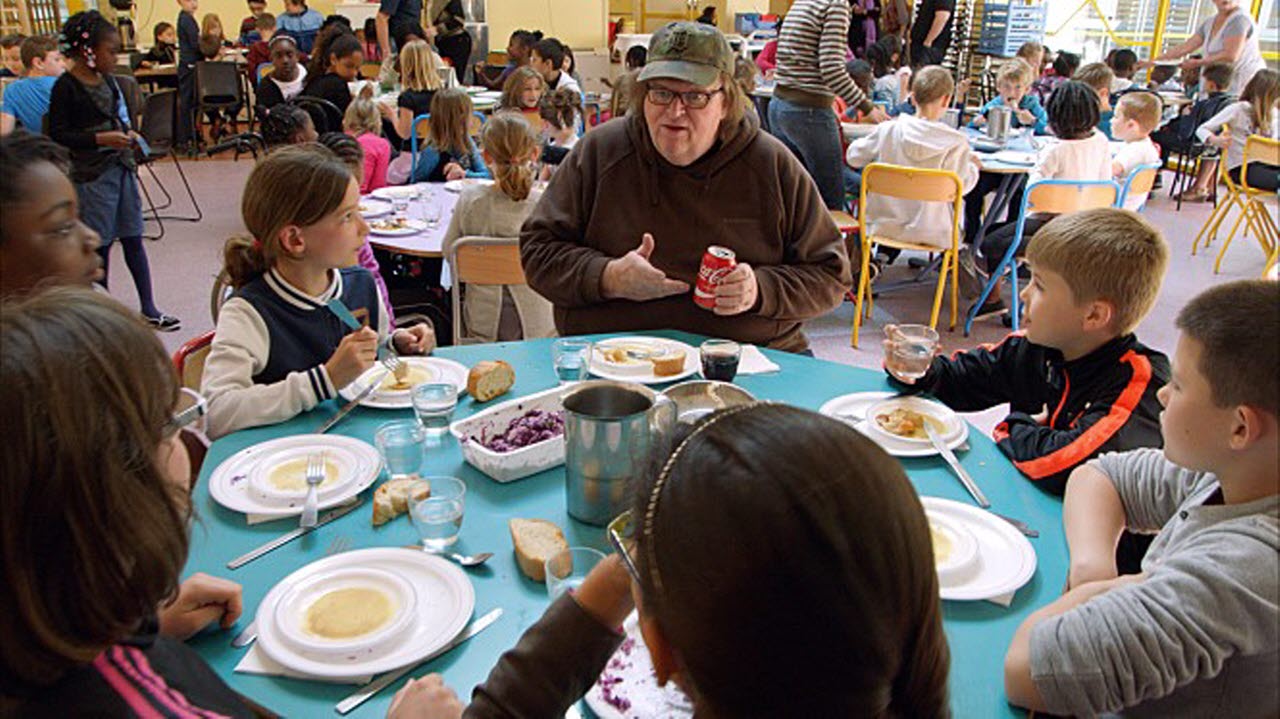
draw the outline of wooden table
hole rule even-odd
[[[324,556],[326,547],[337,537],[347,537],[352,549],[399,546],[417,542],[417,534],[406,516],[378,528],[371,527],[369,501],[355,511],[233,572],[225,562],[297,526],[296,518],[247,526],[244,516],[217,505],[209,496],[208,479],[218,464],[240,450],[268,439],[311,432],[338,410],[338,402],[329,401],[282,424],[243,430],[218,440],[211,446],[192,500],[199,520],[193,525],[190,554],[184,576],[199,571],[226,577],[243,584],[245,614],[231,630],[202,632],[189,643],[233,689],[289,717],[334,717],[333,704],[356,689],[350,685],[233,673],[245,650],[231,648],[230,639],[247,626],[268,590],[286,575]],[[525,578],[516,567],[506,523],[510,517],[541,517],[563,526],[570,544],[609,550],[604,530],[572,520],[566,512],[564,470],[561,466],[509,484],[496,483],[463,462],[457,442],[450,438],[427,452],[424,472],[457,476],[467,484],[466,512],[456,552],[494,551],[495,555],[484,569],[468,573],[476,592],[476,618],[499,606],[506,612],[491,628],[445,655],[413,670],[411,677],[437,671],[464,698],[547,607],[546,587]],[[994,511],[1021,519],[1042,533],[1031,541],[1039,562],[1035,573],[1007,608],[986,602],[943,602],[943,620],[951,652],[949,697],[955,717],[1023,717],[1026,713],[1008,706],[1003,690],[1003,657],[1016,628],[1031,612],[1059,597],[1069,561],[1062,529],[1061,503],[1022,476],[987,436],[971,430],[970,450],[957,453],[993,504]],[[882,373],[766,349],[765,354],[782,369],[779,373],[739,377],[736,383],[756,396],[814,410],[833,397],[850,392],[892,390]],[[503,359],[516,368],[516,383],[506,400],[556,386],[549,339],[443,348],[436,353],[469,366],[481,360]],[[921,495],[942,497],[970,504],[972,500],[939,457],[902,460],[908,477]],[[370,442],[378,425],[391,420],[412,418],[411,410],[378,410],[359,407],[332,432]],[[357,719],[383,717],[400,681],[347,716]],[[460,399],[455,419],[467,417],[485,407],[469,397]],[[698,345],[703,338],[676,332],[646,332]]]

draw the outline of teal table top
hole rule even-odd
[[[320,558],[334,537],[346,537],[351,549],[416,544],[418,536],[406,516],[374,529],[369,489],[357,510],[232,572],[226,562],[297,526],[294,518],[247,526],[244,516],[217,505],[208,494],[208,476],[219,463],[241,449],[272,438],[311,432],[339,409],[330,401],[285,423],[239,431],[214,443],[204,464],[194,500],[199,516],[193,527],[187,574],[199,571],[232,579],[244,587],[245,616],[229,632],[203,632],[190,643],[233,688],[267,707],[291,717],[334,716],[334,704],[355,690],[354,686],[234,673],[233,668],[248,649],[232,649],[229,641],[250,622],[259,603],[274,584],[292,572]],[[442,657],[414,669],[413,677],[438,671],[463,699],[484,679],[495,662],[541,614],[548,603],[545,587],[523,577],[516,564],[506,523],[512,517],[549,519],[563,527],[570,544],[609,550],[603,530],[574,521],[566,514],[563,466],[508,484],[499,484],[465,463],[455,440],[448,438],[428,451],[424,472],[462,477],[468,486],[466,513],[456,549],[464,553],[491,551],[496,554],[483,569],[468,571],[476,593],[475,617],[501,606],[505,613],[492,627]],[[984,602],[944,602],[944,624],[951,651],[950,697],[956,717],[1024,716],[1007,705],[1003,691],[1003,656],[1017,626],[1029,613],[1058,597],[1068,569],[1060,501],[1030,485],[984,434],[970,432],[971,449],[958,455],[998,512],[1022,519],[1042,533],[1031,541],[1039,559],[1036,572],[1007,608]],[[782,372],[739,377],[737,383],[761,399],[776,400],[815,410],[831,398],[852,392],[890,389],[882,374],[831,362],[765,350]],[[437,354],[469,365],[484,359],[504,359],[516,367],[516,385],[501,401],[555,386],[549,339],[440,349]],[[921,495],[971,501],[940,457],[903,460],[906,472]],[[371,442],[375,430],[384,421],[412,417],[412,410],[388,411],[359,407],[331,432]],[[397,686],[382,692],[348,716],[382,717]],[[485,408],[467,397],[460,401],[455,420]],[[700,338],[676,332],[653,333],[697,344]]]

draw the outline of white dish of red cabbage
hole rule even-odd
[[[685,719],[693,716],[693,705],[689,698],[671,681],[664,688],[658,685],[651,658],[640,634],[637,615],[633,612],[622,625],[626,636],[616,652],[609,660],[597,681],[587,692],[584,699],[594,714],[601,719],[628,719],[650,717],[662,717],[666,719]]]
[[[532,409],[511,421],[504,431],[491,435],[483,431],[477,436],[469,438],[494,452],[505,453],[521,449],[565,434],[563,412]]]

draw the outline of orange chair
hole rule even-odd
[[[855,248],[858,241],[856,237],[860,227],[858,220],[849,213],[838,210],[829,210],[829,215],[837,227],[840,234],[845,241],[847,253],[851,260],[856,256]],[[846,299],[856,302],[856,296],[852,288],[846,290]]]
[[[211,330],[184,343],[173,355],[173,362],[181,383],[183,387],[198,391],[201,384],[204,366],[209,353],[215,332]]]
[[[865,301],[866,316],[870,317],[873,301],[869,288],[869,267],[873,244],[932,253],[943,252],[929,326],[936,327],[949,274],[951,278],[951,299],[950,328],[954,329],[958,316],[958,271],[959,225],[962,214],[963,186],[956,173],[945,170],[915,168],[876,162],[864,167],[859,202],[859,220],[871,227],[875,219],[867,211],[867,196],[875,194],[919,202],[944,202],[952,205],[951,244],[946,248],[899,239],[875,236],[869,229],[862,231],[860,266],[851,344],[857,348]]]

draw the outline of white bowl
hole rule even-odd
[[[503,431],[512,421],[532,410],[563,412],[563,398],[573,385],[566,385],[510,400],[453,423],[450,428],[451,434],[458,440],[464,459],[477,469],[498,482],[508,482],[532,475],[565,463],[565,439],[563,434],[510,452],[494,452],[471,438]]]
[[[336,465],[338,476],[335,482],[317,487],[318,500],[323,501],[339,493],[356,477],[359,461],[352,454],[340,448],[313,445],[293,447],[269,454],[260,458],[248,473],[249,486],[254,496],[260,500],[272,503],[296,502],[305,499],[307,492],[305,480],[298,489],[286,489],[274,486],[270,481],[271,472],[281,464],[292,461],[300,461],[304,468],[307,455],[323,452],[327,461]]]
[[[966,581],[978,566],[978,543],[972,532],[961,524],[940,513],[932,513],[926,512],[931,531],[942,535],[950,544],[951,550],[945,560],[939,561],[935,554],[936,567],[940,585],[944,587],[951,586]]]
[[[352,567],[315,576],[291,588],[277,603],[274,615],[275,626],[279,629],[282,639],[297,650],[332,656],[358,654],[374,650],[391,638],[402,634],[416,615],[417,595],[412,583],[397,575],[381,569]],[[333,591],[354,587],[370,587],[387,594],[393,605],[391,618],[373,631],[350,638],[334,639],[317,636],[304,628],[305,617],[310,607],[323,596]]]
[[[874,432],[886,438],[928,446],[932,446],[931,440],[927,437],[920,438],[897,435],[883,428],[875,418],[878,414],[901,408],[917,412],[938,422],[942,429],[936,433],[944,442],[953,437],[958,428],[955,423],[955,413],[946,412],[944,407],[931,401],[915,397],[896,397],[876,403],[866,409],[865,424]]]

